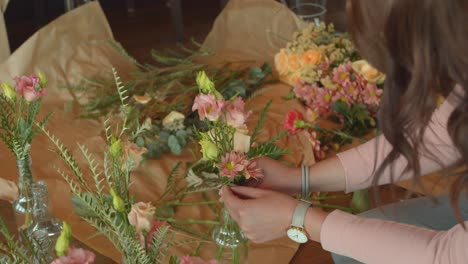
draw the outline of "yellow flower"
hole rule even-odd
[[[116,192],[112,187],[110,190],[111,195],[113,199],[113,205],[114,209],[118,211],[119,212],[124,212],[125,210],[125,204],[123,200]]]
[[[366,61],[364,60],[360,60],[352,63],[352,67],[355,71],[361,75],[368,81],[373,83],[380,84],[384,82],[385,80],[385,75],[377,70]]]
[[[40,72],[38,72],[37,75],[39,79],[40,83],[39,81],[40,86],[44,88],[46,86],[48,81],[44,75]]]
[[[320,81],[324,87],[325,87],[330,90],[336,90],[338,87],[330,78],[329,76],[326,77],[321,79]]]
[[[121,140],[119,139],[112,138],[111,141],[111,145],[109,149],[109,151],[112,157],[116,158],[120,153],[121,155],[122,149]]]
[[[3,91],[5,95],[8,99],[9,99],[13,101],[16,99],[16,92],[12,86],[9,83],[5,82],[3,83],[2,84]]]
[[[206,74],[205,71],[199,71],[196,78],[196,82],[199,88],[202,93],[207,94],[212,92],[215,90],[215,86],[214,84],[209,78]]]
[[[56,242],[55,247],[56,255],[60,257],[65,255],[69,248],[69,241],[72,235],[71,227],[65,222],[63,222],[63,228],[59,237]]]
[[[209,136],[203,137],[202,135],[202,139],[199,142],[199,143],[201,147],[201,151],[203,155],[203,159],[212,160],[216,159],[218,157],[219,151],[216,145],[213,143],[207,138]]]

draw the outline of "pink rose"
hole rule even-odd
[[[71,247],[67,252],[67,256],[63,256],[56,259],[51,262],[51,264],[89,264],[94,263],[95,258],[95,254],[93,252],[85,250],[84,249]]]
[[[225,105],[225,101],[221,99],[216,99],[213,94],[200,94],[196,96],[193,104],[192,111],[198,111],[200,119],[201,120],[207,119],[211,121],[217,121],[221,115],[223,109]]]
[[[219,264],[219,262],[218,261],[213,259],[211,260],[206,261],[199,257],[193,256],[182,256],[181,259],[180,264]]]
[[[21,96],[23,96],[26,101],[31,102],[38,100],[40,98],[45,95],[46,91],[43,87],[40,86],[40,79],[36,75],[33,75],[29,76],[23,76],[14,78],[14,79],[16,83],[16,87],[15,88],[17,93]]]
[[[233,102],[232,102],[227,106],[226,123],[231,126],[237,128],[243,128],[245,127],[245,123],[247,119],[252,113],[251,111],[247,112],[244,112],[245,103],[241,97],[236,97]]]
[[[128,219],[130,224],[133,225],[136,229],[137,233],[140,233],[144,231],[148,231],[151,229],[155,211],[155,207],[149,203],[140,202],[133,204],[130,212],[128,215]]]

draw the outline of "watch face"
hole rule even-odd
[[[298,243],[305,243],[309,240],[308,239],[305,233],[302,231],[298,229],[294,228],[291,228],[287,230],[287,234],[290,239]]]

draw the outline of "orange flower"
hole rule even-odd
[[[301,66],[301,63],[297,55],[293,53],[294,54],[290,54],[288,58],[289,66],[289,67],[292,71],[296,71],[300,70]]]
[[[303,63],[307,65],[313,64],[317,64],[321,61],[322,57],[320,53],[315,50],[309,50],[303,54],[302,59]]]
[[[288,72],[288,57],[284,49],[283,49],[278,53],[276,54],[274,59],[275,63],[276,70],[277,70],[280,76],[283,76],[287,74]]]

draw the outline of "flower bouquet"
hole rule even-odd
[[[267,104],[261,113],[259,120],[251,135],[246,123],[253,112],[245,109],[245,103],[242,97],[235,95],[226,99],[215,87],[214,82],[209,79],[204,71],[198,73],[196,81],[199,88],[199,93],[195,98],[192,109],[197,112],[200,120],[204,124],[203,128],[195,131],[201,148],[202,158],[191,167],[187,176],[187,180],[190,186],[205,188],[219,189],[226,185],[245,185],[262,179],[264,173],[257,165],[256,158],[266,156],[276,159],[289,152],[275,145],[275,141],[287,133],[282,133],[265,142],[258,142],[258,137],[265,120],[266,114],[271,101]],[[220,246],[219,259],[224,249],[232,249],[232,263],[239,263],[241,256],[238,250],[238,246],[247,240],[227,210],[221,209],[221,224],[212,233],[213,239]]]
[[[318,25],[312,24],[300,33],[296,33],[293,41],[288,44],[286,49],[282,49],[275,57],[275,64],[281,79],[292,85],[293,89],[288,98],[297,98],[305,108],[301,113],[295,110],[288,113],[285,122],[285,127],[292,135],[305,130],[312,146],[316,159],[324,159],[328,150],[338,150],[342,145],[350,143],[354,140],[363,141],[362,137],[370,133],[377,126],[376,116],[383,91],[383,84],[385,76],[365,61],[360,59],[352,43],[346,34],[335,32],[331,23],[328,27],[322,23]]]

